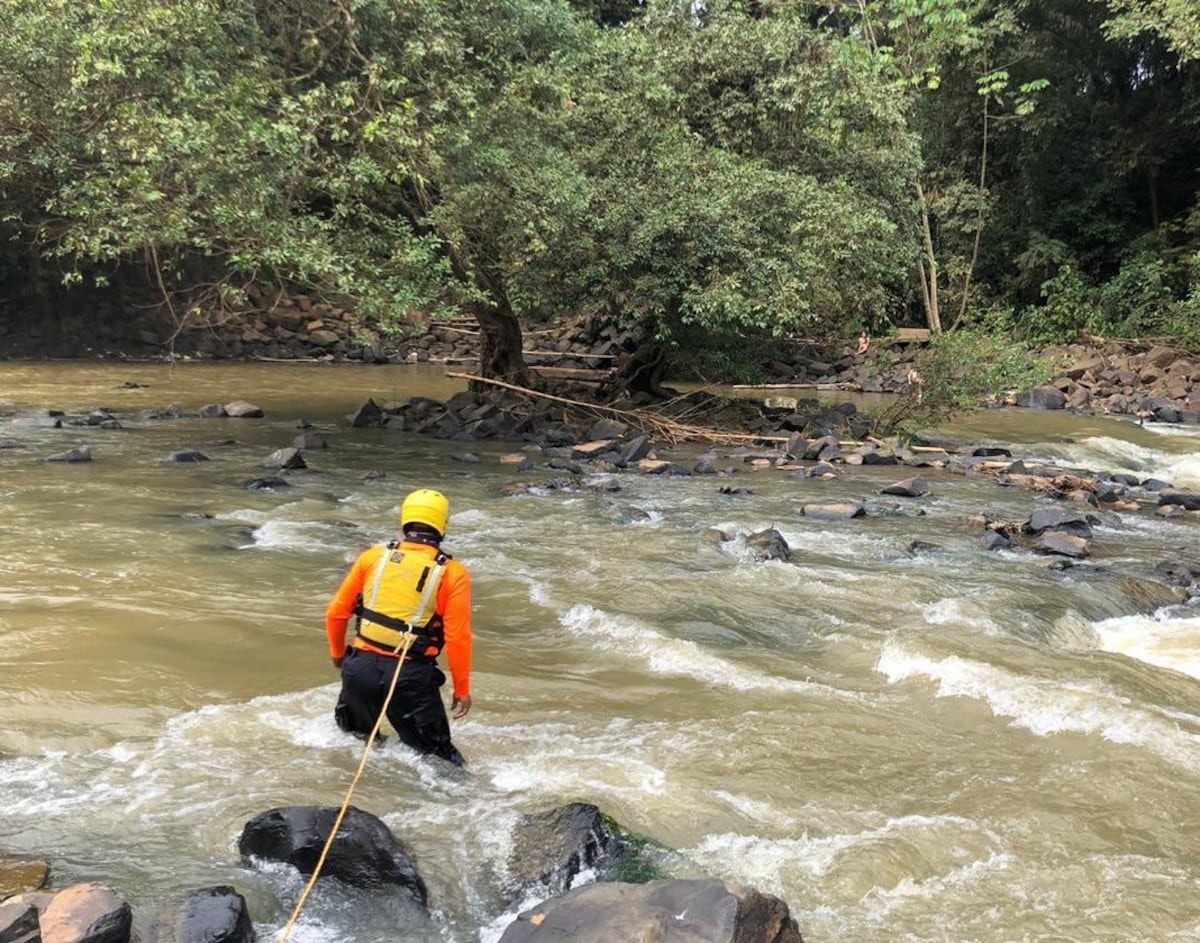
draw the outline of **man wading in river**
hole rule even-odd
[[[472,649],[470,576],[467,568],[440,549],[449,519],[449,500],[439,491],[420,488],[406,496],[400,512],[402,539],[368,549],[358,557],[326,609],[326,629],[333,665],[342,671],[342,691],[334,714],[339,728],[357,735],[369,735],[379,717],[406,641],[411,641],[386,716],[403,742],[422,754],[433,754],[461,766],[464,758],[452,743],[449,723],[439,690],[446,680],[436,661],[444,647],[453,680],[452,718],[465,718],[472,705],[469,681]],[[347,646],[347,627],[351,616],[357,617],[357,631]],[[415,640],[405,639],[409,630],[416,634]]]

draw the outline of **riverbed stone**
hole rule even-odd
[[[56,893],[42,913],[40,918],[42,939],[45,943],[128,943],[132,924],[131,906],[110,888],[100,884],[85,883],[70,886]]]
[[[800,930],[786,903],[776,897],[714,879],[658,880],[644,884],[604,883],[587,885],[550,899],[519,915],[501,936],[500,943],[548,943],[568,940],[572,943],[613,943],[630,940],[639,943],[803,943]]]
[[[209,457],[201,452],[194,450],[182,450],[170,453],[160,459],[160,463],[195,463],[209,461]]]
[[[32,413],[22,413],[12,417],[11,423],[14,428],[62,428],[64,415],[61,411],[51,410]]]
[[[62,464],[79,464],[93,462],[92,452],[88,446],[80,446],[58,454],[46,458],[45,463]]]
[[[1092,527],[1086,516],[1076,511],[1055,507],[1043,507],[1034,511],[1026,525],[1028,533],[1037,534],[1050,530],[1065,533],[1070,533],[1087,540],[1093,536]]]
[[[1167,506],[1172,505],[1181,507],[1185,510],[1192,511],[1200,510],[1200,493],[1182,490],[1168,489],[1159,492],[1158,499],[1159,506]]]
[[[989,529],[984,531],[981,537],[981,543],[984,549],[990,551],[995,551],[1009,549],[1013,546],[1013,540],[1007,535],[998,531]]]
[[[881,489],[880,494],[907,497],[920,497],[929,493],[930,487],[927,481],[918,477],[911,477],[894,483]]]
[[[1082,558],[1090,556],[1091,552],[1090,540],[1075,533],[1058,530],[1046,530],[1040,534],[1034,549],[1041,553],[1053,554],[1075,558]]]
[[[256,935],[248,910],[245,898],[232,887],[223,885],[197,890],[163,905],[156,913],[143,943],[254,943]]]
[[[365,888],[402,887],[424,906],[427,899],[426,886],[405,846],[377,816],[350,805],[331,847],[321,873],[322,878],[335,878],[353,886]],[[307,876],[312,874],[338,812],[335,807],[292,806],[273,809],[258,816],[245,825],[238,844],[239,851],[246,861],[254,858],[288,863]]]
[[[644,434],[639,434],[622,445],[621,451],[621,460],[620,465],[626,466],[635,464],[648,456],[652,447],[649,437]]]
[[[252,491],[271,491],[283,488],[290,487],[289,482],[282,478],[277,476],[270,476],[252,479],[245,484],[244,489]]]
[[[296,435],[292,441],[292,447],[298,450],[315,450],[328,448],[328,443],[324,437],[314,432],[309,431],[305,431]]]
[[[36,906],[30,902],[0,902],[0,943],[41,943],[39,912]]]
[[[1066,397],[1063,392],[1056,387],[1048,385],[1034,387],[1017,395],[1016,402],[1018,406],[1042,410],[1058,410],[1066,407]]]
[[[847,501],[839,502],[814,503],[802,505],[801,512],[804,516],[824,520],[851,519],[861,517],[866,514],[865,507],[861,503]]]
[[[286,447],[274,451],[260,464],[264,469],[286,470],[293,470],[306,469],[307,465],[300,450],[294,447]]]
[[[0,853],[0,901],[17,894],[42,888],[49,877],[50,863],[44,859],[29,855]]]
[[[265,411],[260,407],[245,400],[236,400],[224,405],[225,415],[230,418],[265,418]]]
[[[786,540],[780,532],[773,528],[768,528],[761,531],[749,534],[745,540],[746,547],[755,561],[765,561],[772,560],[789,561],[791,550]]]
[[[218,404],[205,404],[199,408],[199,416],[206,419],[217,418],[223,418],[227,416],[225,406]]]

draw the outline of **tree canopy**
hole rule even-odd
[[[297,286],[346,301],[386,330],[412,312],[470,311],[482,326],[484,372],[521,381],[521,326],[583,315],[620,323],[656,349],[697,364],[797,334],[831,337],[892,324],[972,325],[1041,341],[1083,330],[1187,335],[1200,330],[1200,23],[1186,0],[877,0],[867,3],[501,0],[7,0],[0,13],[0,153],[0,284],[12,295],[52,280],[85,286],[138,278],[160,289],[178,320],[194,309],[245,307],[249,286]]]

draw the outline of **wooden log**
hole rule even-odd
[[[604,382],[611,378],[612,372],[607,369],[573,368],[549,366],[530,365],[528,369],[542,376],[553,379],[567,379],[582,382],[592,382],[599,383]]]

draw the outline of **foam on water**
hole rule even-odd
[[[1121,439],[1103,436],[1093,436],[1063,447],[1058,451],[1063,461],[1075,466],[1116,473],[1132,474],[1144,479],[1152,477],[1171,482],[1179,487],[1200,487],[1200,456],[1195,453],[1181,454],[1142,445]],[[1182,427],[1175,426],[1152,429],[1159,432],[1179,433]]]
[[[871,858],[879,859],[882,848],[902,849],[907,856],[928,858],[925,867],[908,864],[905,869],[947,873],[977,861],[963,845],[976,847],[977,852],[990,856],[996,852],[997,838],[969,819],[952,815],[907,815],[888,819],[879,826],[869,826],[858,831],[818,836],[802,835],[792,838],[726,833],[709,835],[687,854],[699,861],[715,861],[723,864],[718,870],[737,875],[757,887],[778,894],[786,893],[787,889],[829,876],[856,854],[865,850]]]
[[[319,522],[299,522],[284,520],[268,520],[253,531],[253,544],[245,545],[242,549],[256,548],[261,549],[327,553],[331,544],[330,525]]]
[[[773,674],[767,674],[709,653],[701,646],[691,641],[671,638],[634,619],[608,613],[587,604],[575,604],[560,619],[560,623],[576,636],[593,640],[607,648],[617,642],[620,650],[644,660],[651,671],[658,674],[688,677],[719,687],[728,687],[739,691],[756,690],[809,694],[817,692],[825,696],[855,699],[855,694],[813,682],[785,679]]]
[[[1187,618],[1170,616],[1161,614],[1112,618],[1095,623],[1093,627],[1100,649],[1125,655],[1158,667],[1170,669],[1200,679],[1200,616]]]
[[[934,658],[917,653],[894,641],[886,642],[875,667],[893,684],[923,677],[937,684],[937,697],[965,697],[984,702],[996,716],[1009,718],[1013,727],[1023,728],[1042,738],[1065,732],[1099,736],[1108,741],[1150,750],[1165,760],[1193,771],[1200,771],[1200,737],[1180,731],[1173,720],[1151,709],[1134,707],[1128,698],[1108,692],[1093,684],[1075,683],[1065,679],[1022,676],[1002,668],[956,656]]]

